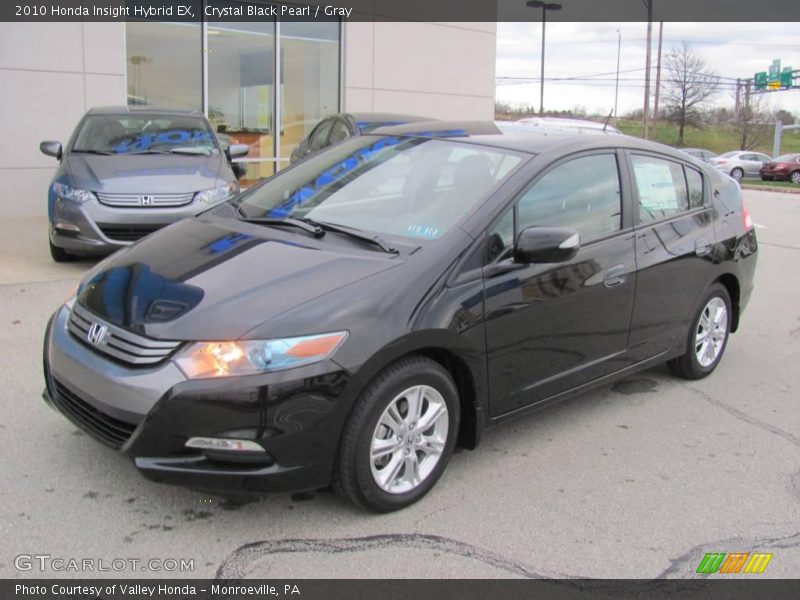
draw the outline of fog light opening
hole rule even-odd
[[[257,443],[251,440],[221,438],[201,437],[191,437],[185,444],[186,448],[214,451],[255,453],[266,454],[265,449]]]

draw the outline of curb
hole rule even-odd
[[[740,184],[741,189],[746,190],[777,192],[792,194],[800,194],[800,188],[786,188],[771,186],[767,186],[747,184]]]

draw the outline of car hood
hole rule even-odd
[[[215,340],[238,339],[266,321],[331,292],[402,264],[400,257],[318,240],[304,234],[241,223],[237,220],[208,216],[183,220],[110,257],[95,267],[82,282],[77,301],[102,319],[140,334],[160,339],[183,340]],[[314,333],[317,323],[309,322],[304,333]]]
[[[127,155],[113,156],[70,154],[65,161],[64,169],[73,187],[97,192],[114,193],[180,193],[193,192],[216,187],[223,159],[221,155],[205,157],[174,154],[168,155]]]

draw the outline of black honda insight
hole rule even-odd
[[[225,493],[314,490],[332,485],[348,500],[377,512],[402,508],[421,498],[439,480],[455,447],[476,448],[486,427],[664,361],[679,376],[695,380],[713,372],[752,292],[758,242],[736,181],[679,151],[627,136],[556,131],[502,131],[492,123],[429,122],[385,128],[343,142],[289,168],[226,203],[153,234],[96,265],[49,321],[45,344],[45,399],[82,429],[131,457],[142,474],[154,480]]]

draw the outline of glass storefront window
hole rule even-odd
[[[339,78],[340,26],[338,22],[282,22],[280,33],[280,42],[282,50],[282,91],[281,100],[282,134],[280,148],[280,159],[288,160],[294,147],[307,135],[322,118],[339,112]]]
[[[207,117],[223,143],[243,143],[250,147],[249,153],[243,160],[241,186],[247,187],[285,167],[294,148],[321,119],[340,111],[340,22],[281,22],[279,32],[275,21],[253,21],[249,22],[207,22],[205,41],[202,25],[195,23],[128,22],[126,28],[128,71],[128,103],[196,109],[206,108]],[[215,5],[240,6],[259,1],[216,0]],[[280,82],[275,82],[275,53],[280,57]],[[276,115],[280,115],[280,126],[276,126]]]
[[[202,30],[199,23],[128,22],[126,27],[127,93],[127,105],[148,105],[202,110]]]
[[[208,24],[208,117],[215,130],[230,136],[232,143],[240,143],[249,145],[248,161],[274,159],[274,132],[275,128],[274,91],[274,70],[275,22],[263,22],[212,22]],[[239,181],[246,188],[261,178],[273,174],[271,163],[248,163],[247,176]]]

